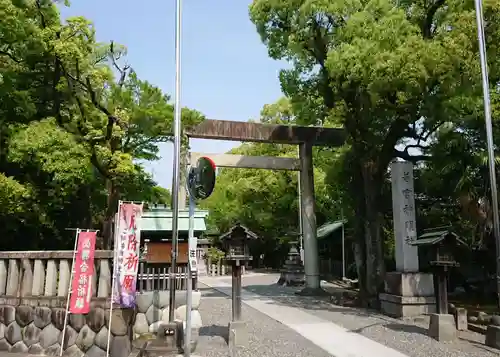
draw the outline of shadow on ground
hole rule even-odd
[[[284,287],[277,284],[272,284],[268,285],[245,285],[243,289],[259,296],[258,299],[267,298],[272,298],[272,303],[308,310],[328,311],[347,315],[368,317],[373,318],[378,318],[384,321],[391,322],[396,321],[389,317],[385,316],[374,310],[347,307],[333,304],[331,299],[341,295],[347,291],[341,288],[327,287],[326,289],[332,296],[318,297],[297,296],[295,293],[301,290],[301,288],[288,287]]]
[[[201,293],[203,298],[221,298],[230,299],[231,297],[217,290],[201,284],[198,284],[198,289]]]
[[[228,326],[214,325],[213,323],[213,325],[201,327],[199,331],[199,336],[220,337],[228,344],[229,332]]]
[[[425,328],[420,326],[412,325],[397,323],[389,323],[384,325],[384,327],[394,331],[400,331],[408,333],[414,333],[421,334],[427,336],[429,331]]]

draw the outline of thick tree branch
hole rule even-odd
[[[95,149],[95,145],[92,145],[91,148],[91,161],[93,165],[101,175],[105,178],[109,179],[110,177],[109,173],[103,167],[99,161],[97,157],[97,154]]]
[[[124,84],[130,67],[129,65],[126,65],[122,68],[118,65],[117,60],[121,57],[115,55],[114,47],[114,43],[115,42],[111,41],[110,46],[110,55],[113,66],[115,67],[120,74],[120,78],[118,82],[118,86],[121,88]]]
[[[422,142],[426,142],[430,137],[433,134],[445,123],[443,122],[439,122],[432,127],[428,130],[423,129],[421,133],[417,133],[416,125],[412,125],[412,126],[407,128],[405,132],[405,136],[412,139],[417,140],[417,144],[420,144]]]
[[[18,59],[12,54],[9,52],[0,50],[0,56],[6,56],[10,58],[13,61],[19,64],[23,62],[22,61]]]
[[[392,123],[384,139],[383,145],[380,153],[378,166],[379,172],[385,172],[386,168],[389,164],[393,157],[393,151],[399,140],[403,137],[408,125],[407,121],[400,118],[396,118]]]
[[[402,159],[408,161],[416,163],[416,162],[430,160],[432,156],[426,155],[411,155],[408,151],[409,147],[407,147],[402,151],[395,149],[394,148],[393,154],[394,152],[394,157],[397,157]]]
[[[427,10],[425,17],[423,20],[422,25],[422,32],[424,39],[428,39],[432,38],[433,34],[433,30],[434,18],[436,13],[446,2],[446,0],[436,0],[436,2],[431,5]]]
[[[40,1],[38,0],[36,1],[36,5],[41,19],[41,23],[43,28],[45,29],[46,27],[46,21],[44,15],[42,11],[42,7]]]

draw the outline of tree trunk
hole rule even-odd
[[[373,161],[368,161],[364,163],[362,170],[365,207],[364,233],[365,237],[366,261],[366,287],[368,295],[368,302],[371,307],[378,308],[378,294],[382,292],[385,273],[385,267],[383,247],[382,224],[382,217],[379,211],[381,198],[382,180],[382,175],[377,171],[377,167]]]
[[[117,187],[115,183],[110,179],[106,179],[107,198],[105,218],[103,224],[103,235],[102,233],[104,249],[112,249],[114,219],[117,209],[119,197],[119,192]]]
[[[362,304],[367,307],[368,298],[367,281],[367,266],[365,238],[365,227],[363,223],[366,215],[365,210],[365,198],[362,173],[362,167],[357,160],[351,161],[346,162],[350,175],[350,179],[348,180],[349,192],[351,192],[354,205],[355,215],[359,218],[359,222],[355,222],[354,227],[354,237],[353,250],[357,273],[360,298]]]
[[[368,299],[367,298],[368,296],[366,280],[366,258],[364,240],[364,228],[362,225],[358,225],[354,236],[355,238],[353,246],[354,250],[354,257],[356,265],[360,298],[361,303],[366,307],[368,307],[367,303]]]

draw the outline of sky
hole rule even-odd
[[[181,105],[200,111],[208,118],[215,119],[245,121],[258,118],[263,105],[275,102],[282,95],[278,78],[279,71],[286,64],[269,59],[266,48],[249,19],[248,10],[251,0],[183,0],[182,10]],[[150,0],[143,3],[127,0],[72,0],[69,8],[61,8],[62,17],[83,16],[94,22],[98,41],[107,42],[112,40],[127,47],[128,53],[126,60],[141,78],[149,81],[174,98],[175,78],[175,0]],[[170,188],[172,183],[172,144],[162,144],[160,151],[161,159],[145,165],[159,185]],[[224,153],[239,144],[234,142],[191,139],[191,150],[195,152]]]

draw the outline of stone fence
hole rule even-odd
[[[106,357],[112,275],[112,262],[113,252],[98,250],[95,254],[95,267],[92,283],[91,313],[84,315],[69,315],[63,342],[62,333],[65,318],[67,297],[69,292],[73,251],[42,251],[0,252],[0,351],[53,355],[59,356],[61,344],[63,344],[64,356],[79,357],[86,356],[93,357]],[[168,284],[169,269],[164,267],[155,271],[141,263],[138,286],[138,309],[125,309],[114,306],[111,326],[110,353],[111,357],[126,357],[131,352],[131,340],[143,331],[153,332],[166,314],[160,313],[168,310]],[[185,292],[179,291],[176,300],[176,317],[182,319],[181,312],[185,310]],[[183,267],[176,273],[176,288],[183,289],[188,282]],[[202,321],[197,310],[192,322]],[[199,303],[199,297],[195,295],[194,300],[196,310]],[[161,293],[161,304],[156,296]],[[140,318],[136,322],[137,312]]]

